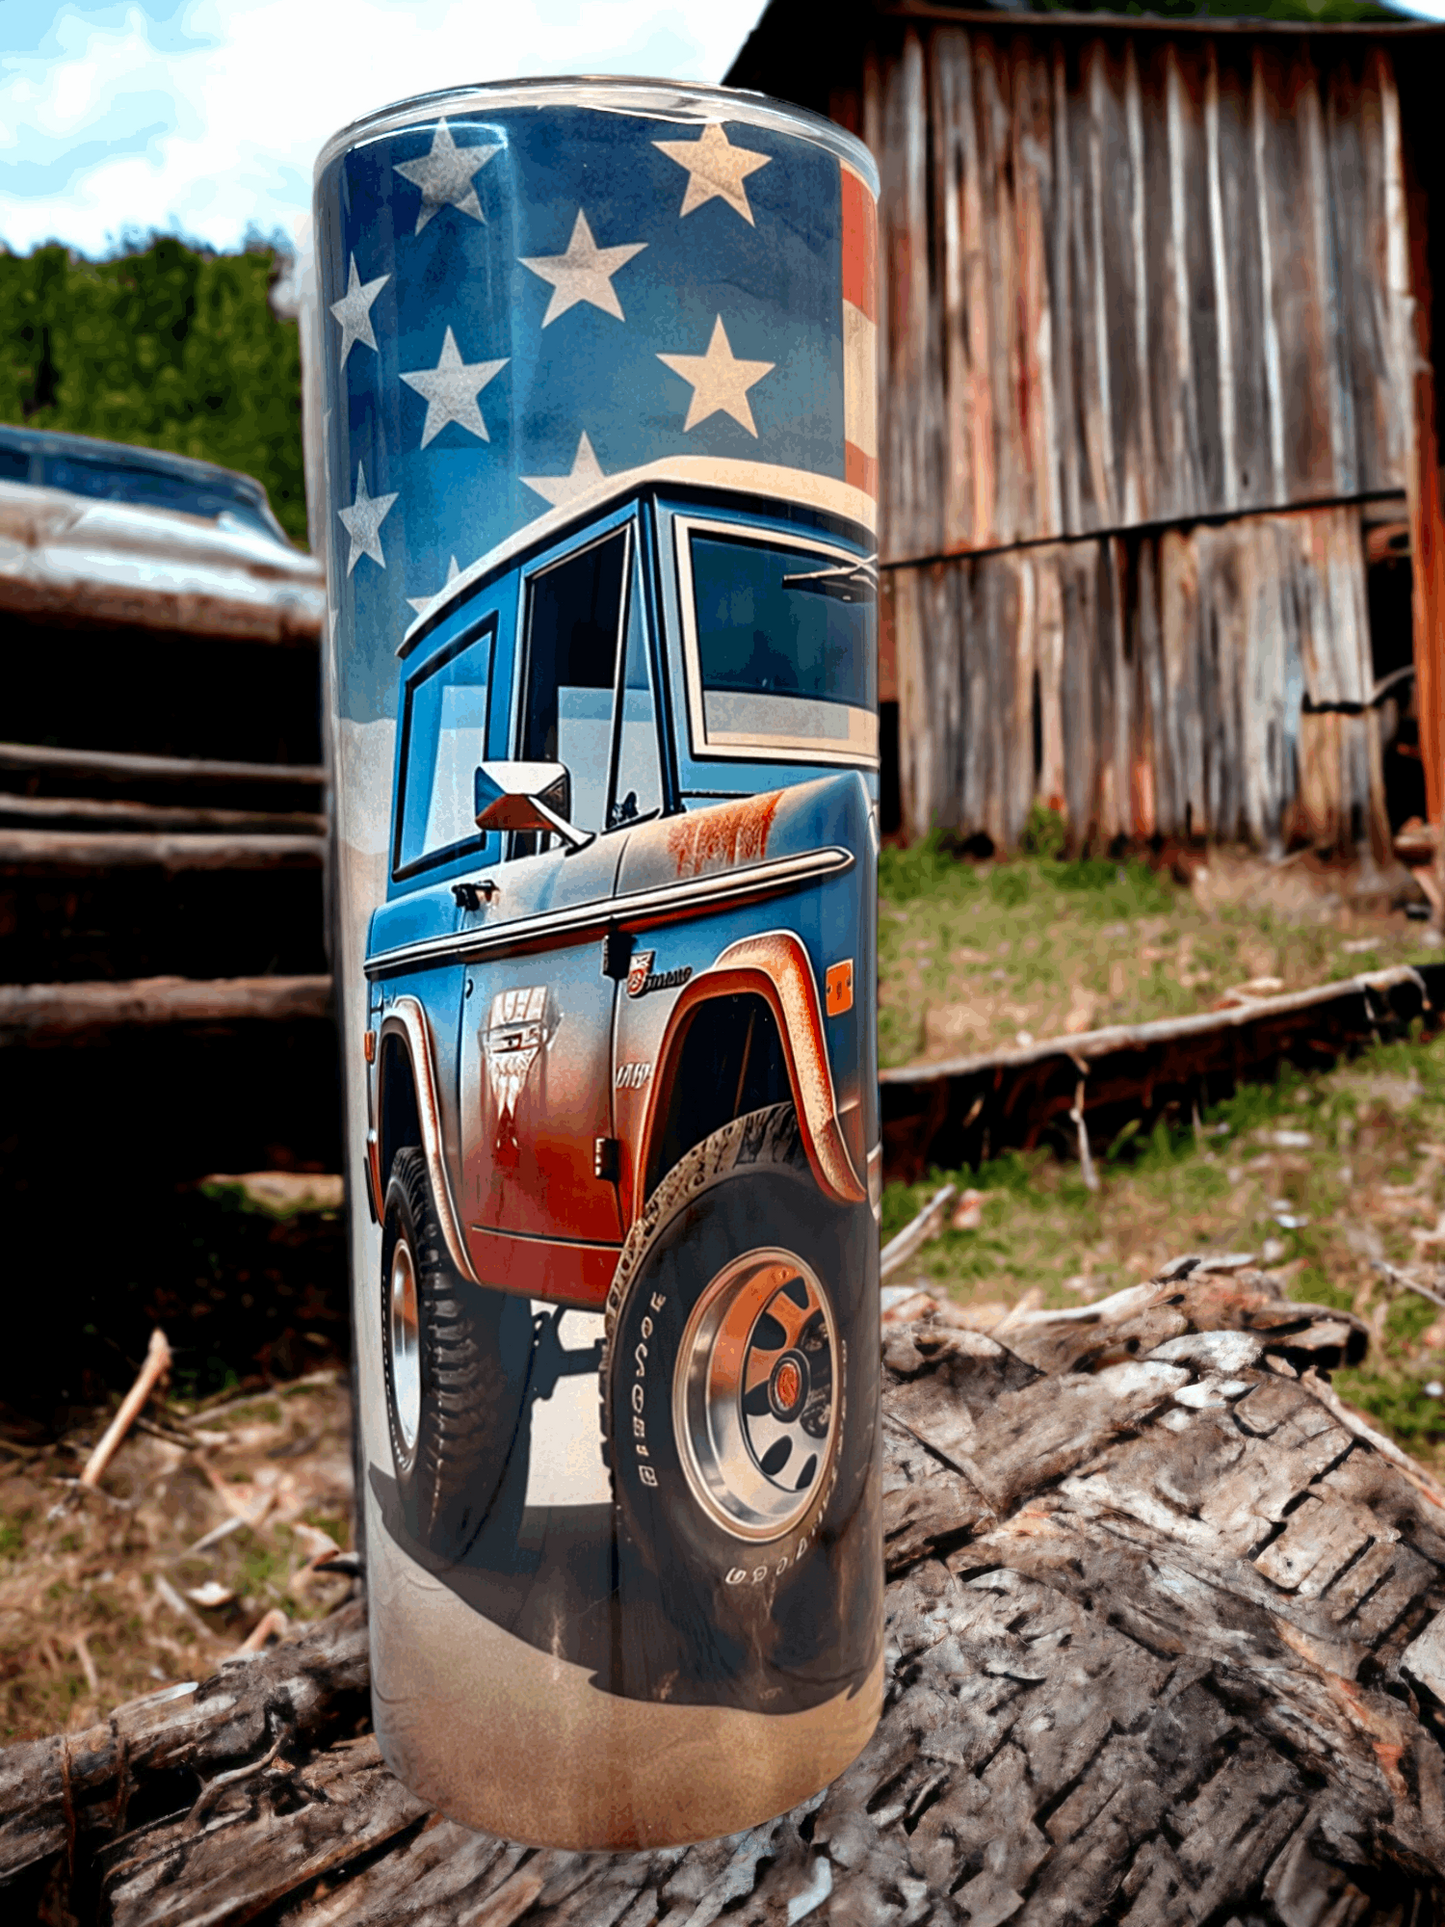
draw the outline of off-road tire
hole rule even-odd
[[[406,1525],[432,1553],[459,1557],[477,1539],[502,1484],[525,1489],[525,1465],[518,1465],[517,1454],[526,1452],[526,1438],[518,1423],[524,1407],[531,1324],[528,1302],[473,1285],[460,1277],[450,1261],[440,1228],[424,1154],[418,1147],[405,1147],[395,1154],[385,1195],[379,1303],[388,1430],[399,1498]],[[421,1396],[416,1445],[408,1451],[396,1408],[388,1295],[395,1247],[401,1237],[410,1240],[417,1287]]]
[[[714,1682],[729,1703],[777,1713],[805,1707],[855,1685],[875,1659],[881,1608],[876,1476],[879,1352],[876,1224],[867,1205],[842,1205],[822,1192],[810,1169],[793,1105],[785,1103],[738,1118],[688,1152],[660,1183],[624,1246],[607,1303],[602,1385],[603,1427],[621,1533],[637,1554],[669,1619],[683,1633],[699,1679]],[[831,1445],[803,1511],[774,1539],[741,1537],[700,1502],[674,1425],[674,1385],[689,1320],[713,1281],[743,1255],[763,1250],[796,1255],[818,1281],[835,1331],[839,1393]],[[627,1690],[660,1698],[671,1690],[666,1679],[627,1681]]]

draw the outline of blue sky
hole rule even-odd
[[[52,238],[94,255],[110,249],[127,230],[168,229],[222,248],[236,246],[251,229],[297,237],[309,207],[312,163],[323,141],[345,122],[397,98],[453,84],[545,73],[622,72],[717,82],[762,10],[763,0],[438,0],[132,0],[81,8],[48,0],[0,0],[0,243],[19,253]]]

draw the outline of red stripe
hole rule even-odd
[[[845,481],[875,500],[879,498],[877,458],[865,455],[854,443],[845,441]]]
[[[861,179],[847,167],[840,164],[842,207],[842,297],[859,308],[868,319],[876,323],[878,318],[877,273],[877,226],[876,203]]]

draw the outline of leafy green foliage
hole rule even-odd
[[[276,317],[267,298],[279,261],[274,249],[257,245],[230,256],[192,249],[174,237],[156,235],[101,262],[88,261],[52,244],[21,257],[0,250],[0,421],[88,435],[187,455],[251,474],[263,482],[281,526],[304,547],[306,528],[301,426],[300,361],[297,325]]]

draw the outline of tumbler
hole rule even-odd
[[[646,81],[583,79],[468,87],[404,102],[342,131],[317,161],[315,218],[330,623],[327,671],[337,826],[337,953],[349,1139],[357,1401],[375,1723],[383,1755],[405,1784],[461,1822],[532,1844],[614,1849],[688,1842],[749,1827],[811,1796],[855,1758],[876,1725],[882,1689],[876,1028],[876,171],[865,148],[827,120],[753,95]]]

